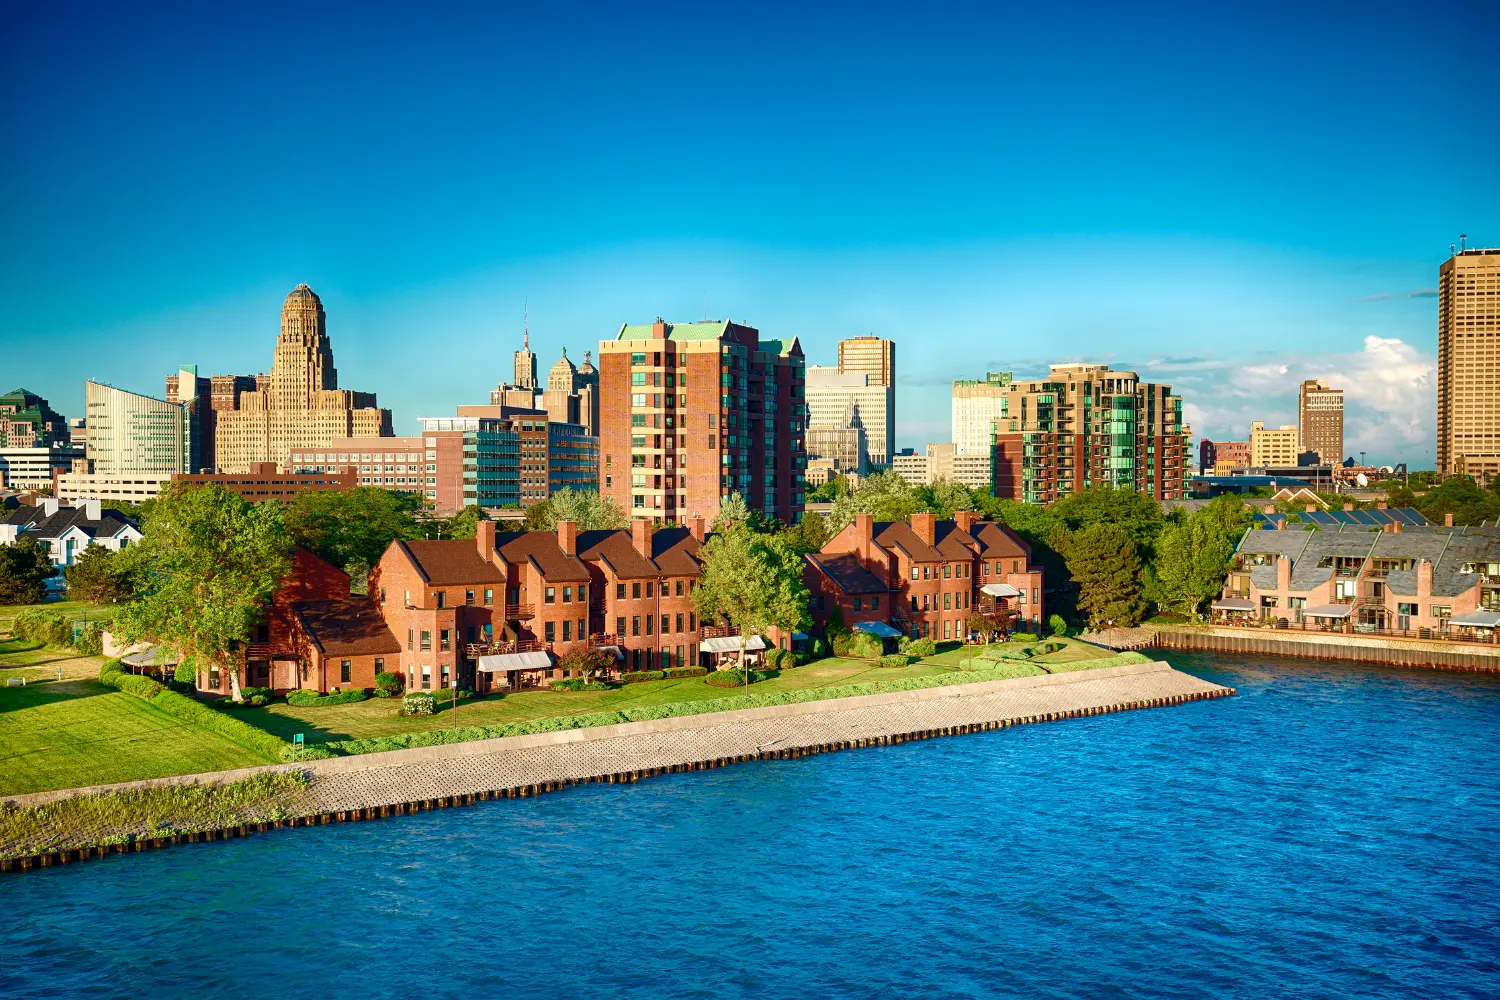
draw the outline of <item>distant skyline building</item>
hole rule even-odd
[[[244,471],[263,462],[289,463],[292,450],[321,447],[334,440],[351,437],[391,437],[391,412],[377,407],[375,393],[339,389],[331,345],[326,329],[326,317],[319,297],[305,284],[300,284],[286,297],[281,314],[281,326],[269,375],[257,378],[256,390],[239,394],[239,408],[219,410],[216,419],[215,466],[219,471]]]
[[[89,380],[85,384],[86,425],[88,429],[86,456],[92,473],[105,476],[187,473],[193,471],[192,459],[197,449],[197,432],[185,406]]]
[[[1318,459],[1318,464],[1336,465],[1343,461],[1344,435],[1344,390],[1330,388],[1323,380],[1305,380],[1300,385],[1298,402],[1299,454],[1314,453]]]
[[[1269,427],[1262,421],[1254,421],[1251,425],[1249,437],[1251,466],[1258,468],[1275,467],[1298,467],[1299,443],[1299,433],[1297,425],[1283,425],[1278,428]]]
[[[1230,469],[1250,467],[1251,463],[1251,449],[1249,441],[1213,441],[1204,437],[1200,442],[1199,459],[1200,473],[1205,475],[1224,474]]]
[[[865,335],[840,340],[838,346],[838,371],[843,375],[864,374],[868,376],[866,385],[883,387],[888,390],[885,397],[884,416],[878,423],[872,419],[874,413],[862,413],[871,463],[882,466],[888,464],[895,449],[896,393],[896,348],[893,340],[880,338],[873,335]]]
[[[893,457],[892,469],[910,484],[915,486],[926,485],[942,480],[957,482],[970,488],[991,492],[993,469],[992,456],[988,450],[981,454],[959,455],[953,442],[928,443],[924,454],[917,454],[913,449],[907,449]]]
[[[869,372],[840,372],[836,367],[815,365],[806,368],[806,398],[808,413],[808,426],[823,429],[842,429],[857,425],[863,429],[866,450],[865,463],[867,467],[881,467],[889,465],[894,444],[894,388],[871,382]],[[809,456],[815,458],[828,457],[809,451]]]
[[[22,387],[0,396],[0,486],[17,490],[35,490],[50,487],[56,474],[68,470],[85,455],[82,447],[71,442],[69,425],[64,416],[54,411],[46,399]]]
[[[1495,370],[1500,362],[1500,249],[1459,249],[1439,267],[1437,402],[1437,472],[1447,475],[1466,475],[1485,485],[1500,474],[1500,381]]]
[[[955,380],[952,384],[952,431],[955,454],[959,456],[982,456],[989,459],[994,442],[995,427],[1006,415],[1010,373],[989,372],[984,380]]]

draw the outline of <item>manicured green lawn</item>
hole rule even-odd
[[[81,601],[53,601],[37,605],[0,605],[0,635],[9,635],[15,618],[22,612],[35,608],[40,608],[47,611],[60,613],[71,620],[108,621],[113,617],[116,609],[115,605],[97,606]]]
[[[0,688],[0,795],[225,769],[273,762],[268,758],[163,713],[145,701],[90,681],[54,681]]]

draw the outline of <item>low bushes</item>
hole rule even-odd
[[[39,608],[33,608],[22,612],[14,619],[11,629],[14,636],[36,642],[40,642],[50,646],[63,646],[70,645],[73,639],[71,623],[60,613]]]
[[[1035,642],[1039,637],[1035,633],[1023,632],[1017,632],[1012,635],[1012,641],[1027,642]]]
[[[402,700],[401,714],[408,716],[425,716],[434,714],[436,710],[436,699],[431,693],[407,693]]]
[[[403,679],[401,674],[389,672],[381,672],[375,676],[376,690],[385,692],[384,696],[389,697],[400,691],[403,686]]]
[[[840,633],[831,637],[830,641],[834,655],[842,657],[869,658],[878,657],[882,652],[882,643],[873,636],[863,632],[854,632],[850,633]]]
[[[99,682],[123,692],[149,701],[166,688],[151,678],[129,674],[121,669],[122,665],[120,660],[109,660],[100,667]]]
[[[573,691],[592,690],[610,690],[612,685],[582,677],[577,677],[551,681],[549,690]]]
[[[642,671],[623,672],[620,676],[621,683],[626,684],[638,683],[663,679],[668,676],[668,672],[661,670],[648,670]]]
[[[882,655],[876,662],[878,667],[904,667],[915,661],[917,657],[901,653]]]
[[[97,656],[102,655],[103,650],[102,629],[98,623],[88,623],[73,641],[74,648],[84,656]]]
[[[902,645],[902,652],[912,657],[929,657],[937,654],[936,642],[930,638],[922,638],[908,641]]]
[[[1067,623],[1064,618],[1057,614],[1052,614],[1048,620],[1048,627],[1050,632],[1055,636],[1066,636],[1068,629]]]
[[[315,690],[302,690],[290,692],[286,698],[288,704],[301,707],[319,707],[362,702],[369,697],[363,689],[351,689],[322,694]]]
[[[720,670],[706,676],[705,683],[711,686],[727,688],[734,687],[742,687],[746,685],[746,672],[738,668],[733,668],[726,670]],[[752,684],[765,679],[765,675],[751,669],[748,682]]]
[[[707,674],[708,670],[702,667],[682,667],[665,669],[662,673],[666,679],[689,678],[703,676]]]
[[[770,669],[785,669],[794,667],[799,665],[795,654],[788,650],[772,649],[765,652],[765,666]]]

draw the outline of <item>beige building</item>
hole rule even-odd
[[[1483,485],[1500,473],[1500,249],[1461,249],[1439,267],[1437,468],[1440,473],[1472,476]]]
[[[894,446],[894,387],[872,383],[869,372],[842,372],[831,366],[809,366],[806,370],[806,397],[809,428],[841,429],[857,427],[862,429],[866,454],[863,465],[885,466],[891,462],[891,450]],[[811,457],[826,457],[819,453],[808,450]]]
[[[992,461],[988,452],[980,455],[961,455],[957,453],[955,443],[928,443],[925,455],[897,455],[893,461],[893,469],[912,485],[925,485],[941,480],[955,481],[969,487],[989,491],[992,481]]]
[[[1291,467],[1297,465],[1299,434],[1297,425],[1283,425],[1279,428],[1267,428],[1262,420],[1251,423],[1250,440],[1250,463],[1252,467]]]
[[[288,463],[292,450],[322,447],[339,438],[392,436],[390,410],[376,408],[376,394],[339,389],[323,306],[315,293],[304,283],[290,293],[283,306],[280,331],[269,376],[258,390],[241,394],[238,409],[221,411],[217,417],[215,467],[221,471],[243,472],[262,462]]]
[[[996,424],[1007,416],[1007,402],[1011,373],[987,373],[985,380],[955,380],[952,385],[952,430],[955,453],[960,456],[983,456],[988,463],[994,443]]]
[[[192,471],[194,426],[185,406],[130,392],[90,380],[85,383],[86,425],[88,429],[86,455],[95,473],[107,476],[134,474],[170,475]]]
[[[888,464],[895,449],[894,433],[896,408],[895,388],[896,382],[895,344],[892,340],[867,335],[839,341],[837,373],[848,378],[842,383],[845,388],[864,390],[850,396],[859,399],[859,415],[865,432],[869,463],[879,466]],[[823,388],[821,409],[826,411],[833,383],[826,379],[821,384]],[[811,377],[809,383],[809,409],[813,409]],[[861,374],[865,379],[861,385],[856,381]],[[874,390],[882,390],[876,400]]]
[[[56,497],[61,504],[75,504],[89,499],[119,501],[137,504],[156,498],[162,487],[171,481],[174,474],[169,472],[118,474],[104,474],[75,471],[58,474],[56,481]]]
[[[1319,464],[1336,465],[1343,461],[1344,437],[1343,433],[1344,393],[1342,389],[1332,389],[1322,380],[1305,380],[1299,386],[1299,453],[1312,452],[1318,454]]]
[[[841,373],[865,373],[869,375],[869,384],[895,387],[895,346],[892,340],[868,335],[841,340],[838,346],[838,368]]]

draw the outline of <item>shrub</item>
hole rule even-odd
[[[828,644],[824,639],[813,637],[807,641],[807,647],[806,656],[808,661],[826,658],[829,654],[829,649]]]
[[[765,665],[770,669],[784,669],[796,666],[794,655],[790,650],[770,649],[765,653]]]
[[[1037,634],[1026,632],[1017,632],[1012,635],[1012,640],[1023,642],[1035,642],[1038,638]]]
[[[386,692],[385,697],[400,691],[403,685],[403,678],[401,674],[389,672],[381,672],[374,677],[377,690]]]
[[[575,648],[558,659],[557,665],[564,670],[566,676],[580,677],[586,679],[610,669],[616,661],[612,655],[596,648]]]
[[[191,659],[187,659],[177,665],[174,672],[173,678],[175,682],[195,687],[197,676],[195,664]]]
[[[649,670],[645,671],[635,671],[622,673],[619,680],[625,684],[638,683],[663,679],[667,676],[667,672],[662,670]]]
[[[333,758],[336,754],[325,746],[317,744],[304,744],[300,750],[293,744],[286,744],[281,748],[280,759],[284,762],[298,762],[302,761]]]
[[[121,660],[110,660],[101,666],[99,678],[100,682],[123,692],[149,701],[165,690],[164,686],[151,678],[129,674],[122,669]]]
[[[549,685],[550,690],[578,691],[583,690],[611,690],[611,685],[581,677],[576,677],[552,681]]]
[[[881,641],[863,631],[839,634],[830,639],[835,656],[871,658],[878,657],[882,652]]]
[[[902,653],[882,655],[876,662],[879,667],[904,667],[915,661],[915,657]]]
[[[102,654],[102,631],[99,625],[95,623],[88,623],[73,641],[73,645],[78,652],[86,656],[97,656]]]
[[[912,657],[927,657],[936,655],[937,650],[935,641],[929,637],[909,641],[903,648],[903,652]]]
[[[681,667],[679,668],[670,668],[662,671],[664,677],[669,679],[699,677],[707,674],[708,670],[703,667]]]
[[[396,696],[397,692],[391,690],[383,687],[377,687],[372,690],[371,694],[375,697],[380,698],[388,698]]]
[[[746,673],[737,667],[732,669],[717,671],[705,677],[705,683],[711,686],[729,688],[746,686]],[[765,675],[751,669],[748,682],[752,684],[765,679]]]
[[[63,646],[70,645],[73,639],[71,623],[61,613],[38,608],[22,611],[15,619],[11,629],[14,636],[36,642],[40,642],[50,646]]]
[[[434,714],[436,710],[436,699],[431,693],[407,693],[402,700],[402,714],[409,716],[422,716]]]
[[[363,689],[351,689],[344,691],[332,692],[324,695],[314,690],[301,690],[289,693],[286,700],[291,705],[306,707],[321,707],[366,701],[368,696]]]
[[[1059,636],[1066,636],[1068,627],[1066,622],[1061,615],[1053,614],[1048,618],[1048,626],[1052,635]]]

